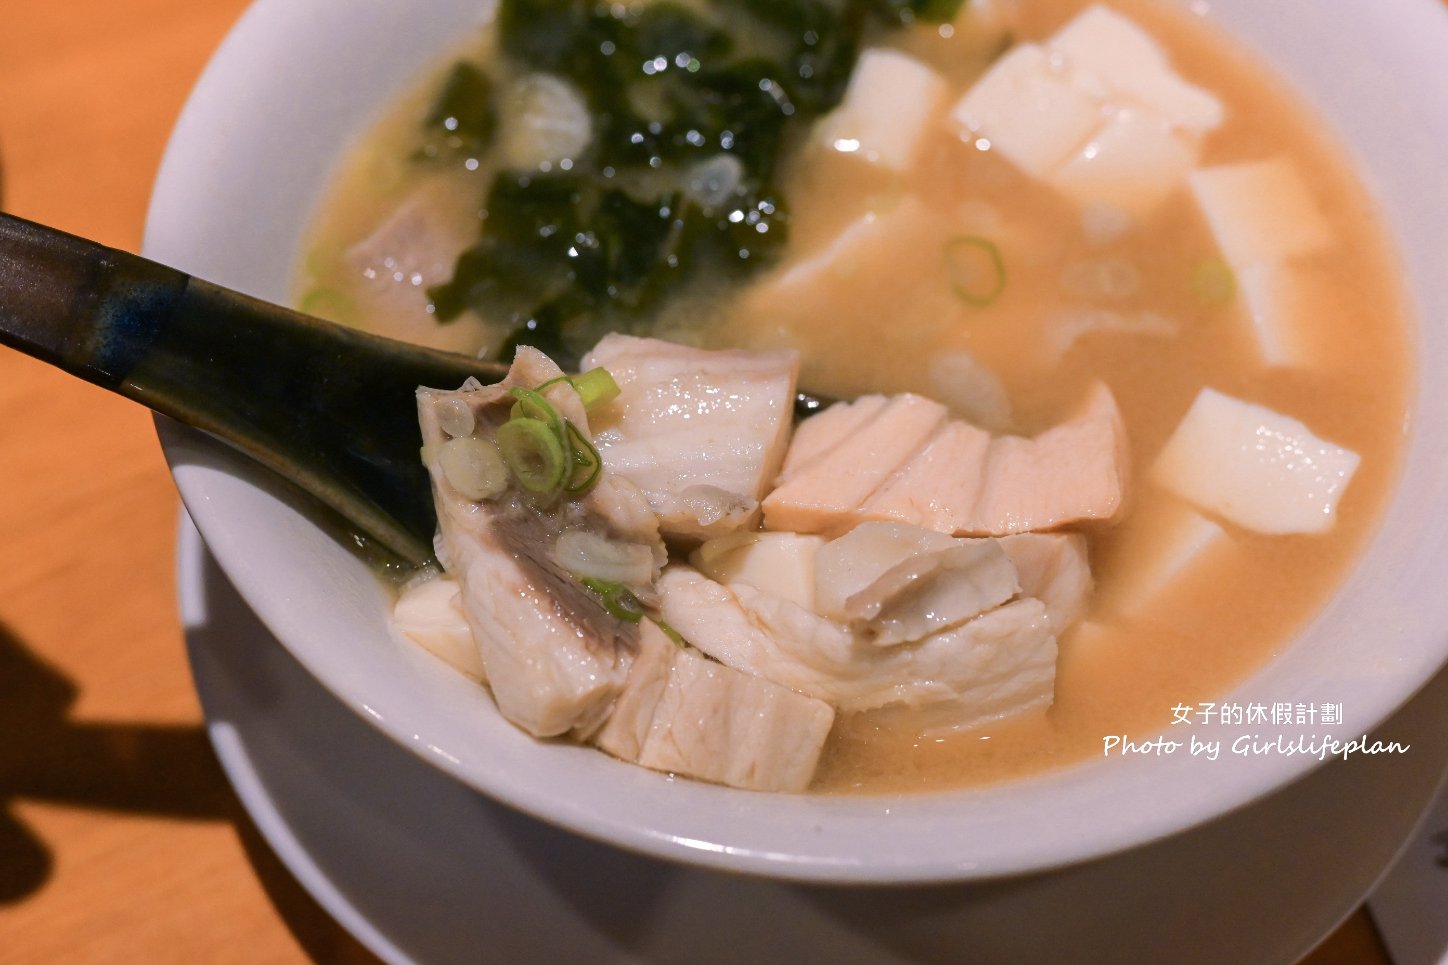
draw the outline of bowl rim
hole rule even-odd
[[[722,869],[796,880],[865,883],[921,883],[1013,875],[1071,864],[1156,840],[1247,804],[1306,773],[1317,760],[1249,761],[1219,775],[1204,798],[1156,788],[1163,778],[1140,761],[1123,761],[1117,783],[1150,795],[1155,806],[1118,821],[1119,795],[1102,794],[1085,772],[1100,773],[1100,762],[1084,762],[1006,785],[927,794],[788,798],[672,780],[647,772],[619,780],[574,757],[567,765],[580,767],[605,800],[601,809],[560,794],[552,756],[545,773],[482,773],[460,753],[430,740],[409,709],[341,679],[333,657],[304,638],[316,629],[296,611],[305,604],[277,588],[276,558],[258,557],[257,527],[237,523],[236,511],[258,507],[289,526],[310,527],[295,497],[243,458],[198,432],[158,419],[158,433],[183,500],[212,551],[245,600],[314,677],[366,720],[468,785],[520,810],[587,836],[659,857]],[[276,294],[252,278],[207,272],[206,233],[189,220],[194,208],[208,209],[209,170],[240,171],[216,119],[238,106],[255,112],[266,98],[252,88],[257,62],[272,63],[297,47],[285,33],[336,27],[340,0],[256,0],[228,35],[188,98],[165,154],[148,211],[144,253],[265,298]],[[1409,645],[1374,677],[1366,700],[1347,713],[1365,732],[1410,698],[1448,658],[1448,612],[1409,628],[1416,641],[1431,633],[1438,644]],[[1054,795],[1071,809],[1024,807],[1012,828],[1035,822],[1041,833],[1028,841],[991,842],[986,828],[964,845],[948,835],[960,816],[994,808],[1023,807],[1022,794],[1037,801]],[[1448,50],[1448,14],[1433,0],[1387,0],[1376,7],[1412,20],[1420,44],[1425,34]],[[857,852],[859,834],[885,831],[882,844],[908,837],[899,826],[915,822],[942,835],[936,843],[915,841],[899,855]],[[1427,418],[1448,408],[1436,395],[1415,417],[1406,453],[1420,453]],[[1420,534],[1423,551],[1440,562],[1448,559],[1448,527],[1438,524]],[[679,799],[662,818],[638,819],[629,804],[659,804],[660,787]],[[798,832],[742,830],[766,811]],[[712,819],[734,817],[726,828],[699,822],[685,812],[697,805]],[[1403,511],[1396,491],[1380,528]],[[1427,397],[1423,364],[1418,371],[1420,403]],[[1260,671],[1232,693],[1249,692]],[[414,672],[445,688],[424,667]],[[226,228],[199,218],[213,233]],[[1331,605],[1314,626],[1335,615]],[[381,28],[394,29],[395,10]]]

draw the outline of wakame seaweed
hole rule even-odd
[[[569,365],[606,330],[642,331],[674,296],[715,280],[744,278],[775,260],[788,235],[788,204],[774,184],[783,156],[807,125],[840,101],[867,31],[921,20],[951,19],[963,0],[712,0],[702,13],[666,0],[635,6],[608,5],[582,0],[501,0],[497,23],[500,53],[517,73],[542,72],[565,79],[579,92],[591,114],[592,141],[565,171],[501,171],[485,199],[482,237],[459,257],[452,280],[429,289],[438,320],[447,321],[469,308],[506,323],[512,332],[498,354],[506,358],[518,344],[535,345]],[[428,130],[447,134],[446,146],[481,153],[495,136],[492,84],[483,70],[464,62],[455,67],[427,121]],[[752,37],[747,52],[738,34],[743,29]],[[713,178],[724,190],[700,190]]]
[[[443,84],[441,92],[423,122],[427,137],[419,153],[421,157],[431,159],[457,153],[479,154],[491,147],[497,127],[497,113],[491,78],[478,67],[467,62],[459,62],[453,66]]]

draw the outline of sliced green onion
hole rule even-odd
[[[564,424],[567,438],[570,470],[563,487],[565,492],[572,494],[579,494],[585,492],[595,484],[601,472],[602,466],[601,456],[596,448],[571,421],[565,419]]]
[[[632,623],[640,622],[645,613],[643,605],[632,591],[622,584],[609,581],[587,578],[582,580],[583,585],[600,598],[602,604],[609,614],[620,620]]]
[[[688,645],[683,635],[667,622],[661,619],[656,619],[655,623],[679,648],[686,648]]]
[[[590,412],[616,398],[620,392],[620,388],[612,376],[605,368],[597,367],[572,379],[572,385],[578,393],[586,411]]]
[[[558,436],[549,425],[537,419],[524,417],[512,419],[498,429],[497,443],[505,461],[519,483],[530,492],[542,494],[555,494],[562,486],[570,463]]]
[[[978,236],[961,236],[947,243],[945,250],[945,261],[952,288],[961,300],[974,307],[987,307],[1001,295],[1007,282],[1003,259],[997,246],[988,239]]]
[[[586,493],[596,482],[602,470],[602,461],[597,449],[572,422],[562,417],[557,410],[541,393],[550,386],[562,382],[574,383],[568,376],[560,376],[542,383],[537,389],[514,388],[509,392],[516,401],[511,411],[512,418],[499,429],[498,444],[507,463],[524,488],[537,494],[555,495],[561,490],[571,494]]]
[[[569,376],[565,374],[557,376],[542,383],[535,387],[534,391],[541,394],[556,384],[566,383],[572,386],[574,380]]]
[[[620,394],[619,386],[608,371],[600,366],[578,376],[559,375],[542,383],[532,390],[540,394],[557,384],[566,383],[577,392],[586,411],[590,411],[613,400]]]
[[[1231,267],[1221,260],[1207,260],[1196,266],[1192,272],[1191,285],[1196,298],[1202,305],[1210,307],[1221,307],[1230,303],[1236,295],[1237,287],[1237,279]]]
[[[517,401],[510,414],[514,420],[525,418],[543,422],[555,435],[561,445],[564,439],[563,419],[555,407],[536,390],[514,387],[510,393]]]

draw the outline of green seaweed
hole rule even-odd
[[[495,138],[498,121],[492,79],[480,68],[466,61],[455,64],[445,79],[440,92],[424,120],[425,140],[418,154],[423,158],[434,159],[462,153],[475,157],[491,147]]]
[[[452,280],[429,289],[437,317],[444,322],[471,308],[510,327],[500,354],[505,358],[518,344],[535,344],[568,365],[606,330],[643,331],[672,298],[725,281],[743,279],[776,261],[788,234],[788,204],[775,185],[783,160],[808,123],[840,102],[866,33],[922,19],[948,20],[962,0],[717,0],[700,13],[668,0],[635,7],[576,0],[502,0],[497,21],[499,50],[516,70],[552,73],[573,85],[591,110],[593,140],[582,156],[569,159],[568,171],[498,173],[488,193],[480,239],[459,257]],[[691,172],[722,155],[736,159],[739,177],[733,191],[703,200],[688,189]],[[481,71],[459,68],[449,78],[429,126],[457,99],[475,103]]]

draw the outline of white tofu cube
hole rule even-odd
[[[460,605],[460,587],[456,581],[446,578],[436,578],[412,585],[403,591],[394,606],[393,621],[398,630],[419,645],[462,672],[480,680],[486,676],[478,648]]]
[[[1085,90],[1100,92],[1107,100],[1149,108],[1167,125],[1200,135],[1220,125],[1225,114],[1221,103],[1214,95],[1181,79],[1171,68],[1167,55],[1157,42],[1130,19],[1096,4],[1077,16],[1046,43],[1049,51],[1062,59],[1074,82]]]
[[[911,194],[890,207],[867,212],[843,229],[825,249],[799,262],[779,275],[768,289],[770,299],[791,302],[796,299],[813,300],[821,287],[827,291],[837,282],[865,277],[884,252],[916,249],[938,254],[948,235],[948,223],[934,216],[918,198]]]
[[[1175,587],[1216,560],[1222,560],[1235,544],[1222,527],[1183,502],[1172,500],[1145,510],[1132,534],[1120,544],[1115,554],[1117,577],[1105,600],[1106,607],[1123,614],[1134,615],[1165,596]]]
[[[996,151],[1027,173],[1040,177],[1046,175],[1073,154],[1100,126],[1104,118],[1099,101],[1078,89],[1052,69],[1048,54],[1036,44],[1021,44],[1006,54],[952,107],[952,118],[968,136],[985,138]]]
[[[886,49],[870,49],[860,54],[842,101],[820,124],[818,136],[828,148],[856,155],[871,163],[896,172],[906,170],[913,161],[924,136],[929,130],[946,91],[945,81],[926,65],[898,51]]]
[[[725,585],[744,584],[766,593],[791,601],[806,609],[813,609],[815,601],[815,558],[819,549],[825,542],[823,537],[785,532],[765,532],[723,536],[703,544],[689,557],[692,564],[712,580]]]
[[[1333,526],[1337,504],[1359,463],[1359,455],[1320,439],[1299,421],[1266,408],[1204,388],[1156,460],[1151,476],[1156,482],[1204,510],[1249,529],[1268,534],[1322,533]]]
[[[1196,162],[1198,137],[1222,123],[1223,107],[1213,95],[1182,80],[1173,71],[1161,46],[1131,21],[1103,7],[1093,6],[1059,31],[1046,45],[1022,44],[1001,58],[956,105],[951,114],[967,135],[985,138],[992,148],[1029,174],[1046,179],[1078,203],[1110,206],[1140,218],[1173,191]]]
[[[1311,329],[1322,308],[1321,286],[1329,283],[1327,279],[1312,278],[1309,268],[1289,263],[1258,263],[1236,273],[1237,288],[1251,327],[1251,333],[1260,357],[1269,367],[1304,368],[1317,364],[1320,352],[1311,336]]]
[[[1067,161],[1048,176],[1050,183],[1067,196],[1079,203],[1108,205],[1137,217],[1144,217],[1180,185],[1197,160],[1196,146],[1153,114],[1138,108],[1126,108],[1119,111]]]
[[[1190,186],[1226,261],[1239,274],[1254,264],[1281,262],[1291,258],[1313,254],[1330,246],[1334,240],[1332,231],[1294,166],[1286,157],[1200,169],[1189,175]]]

